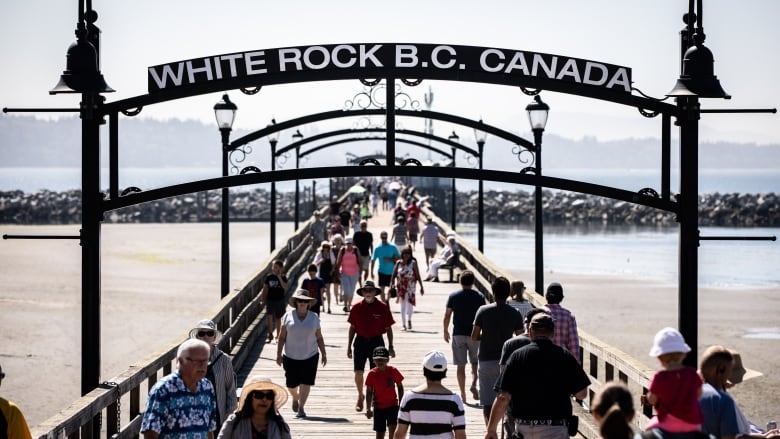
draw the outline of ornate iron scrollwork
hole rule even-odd
[[[352,99],[346,100],[343,108],[345,111],[357,109],[365,109],[374,108],[381,109],[386,108],[385,93],[386,87],[386,83],[379,80],[371,81],[360,79],[361,83],[365,86],[362,91],[354,95]],[[410,95],[403,91],[400,84],[394,84],[395,104],[395,109],[407,109],[416,110],[420,108],[420,103],[417,99],[412,99]]]
[[[239,164],[243,163],[247,156],[252,153],[253,150],[250,144],[246,144],[231,150],[228,154],[228,159],[230,166],[230,174],[237,174],[239,171]]]
[[[636,87],[632,87],[632,91],[636,92],[643,97],[659,102],[662,102],[670,98],[669,96],[662,98],[657,98],[650,96],[646,94]],[[644,117],[651,118],[655,117],[660,114],[660,111],[652,111],[637,107],[638,112]]]
[[[244,174],[252,172],[255,173],[261,173],[262,171],[258,167],[252,165],[248,166],[247,166],[240,170],[240,175],[244,175]]]
[[[376,85],[380,83],[382,78],[372,79],[363,78],[358,80],[364,85],[368,87],[371,87]]]
[[[143,106],[140,106],[133,109],[129,109],[121,110],[122,114],[126,115],[124,116],[132,117],[136,116],[142,112]]]
[[[359,162],[359,166],[372,165],[376,166],[380,166],[381,165],[379,161],[377,159],[373,158],[367,158],[365,159],[364,159]]]
[[[400,80],[406,85],[412,87],[416,86],[422,83],[423,79],[411,79],[401,78]]]
[[[639,190],[638,192],[640,195],[649,196],[655,198],[660,198],[660,197],[657,191],[651,188],[647,187]]]
[[[132,193],[136,193],[141,192],[143,191],[139,188],[134,186],[129,186],[131,187],[128,187],[121,192],[121,196],[125,196],[130,194]]]
[[[402,166],[406,166],[412,164],[418,166],[422,166],[422,163],[418,160],[414,158],[406,158],[408,159],[404,159],[401,163]]]
[[[245,94],[248,95],[254,95],[258,93],[261,90],[262,86],[254,86],[256,87],[248,88],[241,88],[240,91]]]
[[[522,175],[532,174],[536,175],[536,171],[535,167],[529,166],[525,167],[520,171],[521,176]]]
[[[535,159],[535,154],[531,151],[518,145],[514,145],[512,149],[512,154],[516,155],[519,162],[523,164],[529,164],[534,163]]]
[[[521,91],[525,94],[529,96],[535,96],[539,94],[542,90],[540,89],[532,89],[521,86],[520,87]]]

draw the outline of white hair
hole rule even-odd
[[[199,347],[205,349],[206,352],[210,352],[210,348],[209,344],[204,341],[197,339],[188,339],[181,344],[178,348],[177,353],[177,359],[180,360],[184,359],[192,350]]]

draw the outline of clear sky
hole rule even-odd
[[[92,0],[102,32],[102,72],[115,93],[106,95],[109,101],[146,94],[147,67],[180,60],[227,53],[292,46],[343,43],[433,43],[490,47],[550,53],[631,67],[635,86],[650,96],[661,97],[672,88],[679,74],[679,33],[688,2],[684,0],[652,0],[526,1],[396,0],[389,2],[338,0],[323,1],[203,0]],[[780,0],[707,0],[703,2],[706,43],[715,56],[715,73],[733,100],[704,99],[702,108],[767,108],[780,106],[780,88],[777,84],[780,43],[780,32],[776,22],[780,14]],[[5,0],[0,3],[0,58],[3,64],[0,85],[0,107],[75,107],[78,95],[47,95],[64,69],[66,49],[74,40],[77,0]],[[236,90],[229,93],[239,107],[235,128],[256,129],[267,125],[272,117],[279,121],[315,112],[337,109],[363,88],[356,80],[266,87],[258,94],[250,97]],[[645,119],[632,108],[544,91],[542,97],[552,107],[547,130],[575,140],[589,135],[601,139],[660,136],[660,119]],[[404,90],[424,106],[423,95],[430,87],[434,92],[433,110],[479,119],[523,135],[529,131],[524,108],[531,99],[512,87],[426,80],[422,85]],[[729,141],[780,144],[779,115],[762,114],[740,115],[703,115],[700,132],[701,141]],[[196,119],[213,124],[212,106],[220,98],[219,93],[146,108],[139,117]],[[451,128],[437,123],[436,134],[445,135]],[[422,129],[420,121],[405,122],[410,129]]]

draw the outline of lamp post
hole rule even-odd
[[[297,230],[299,225],[299,198],[300,194],[299,189],[299,181],[297,178],[295,181],[295,196],[294,219],[294,229]],[[300,145],[295,146],[296,161],[295,165],[297,170],[299,169],[300,159]],[[303,138],[303,134],[298,130],[291,136],[296,142]]]
[[[222,149],[222,178],[228,177],[229,138],[237,110],[237,106],[231,102],[228,95],[224,94],[221,100],[215,104],[213,108],[218,127],[221,135]],[[229,187],[223,186],[221,194],[221,283],[220,291],[222,299],[229,294],[230,253],[229,248]]]
[[[540,96],[536,95],[531,103],[526,106],[526,110],[534,137],[535,161],[535,173],[538,179],[542,174],[542,163],[541,158],[542,136],[546,126],[549,110],[549,106],[541,100]],[[544,294],[544,279],[543,236],[542,192],[541,185],[537,184],[535,188],[535,290],[540,294]]]
[[[453,177],[451,180],[451,227],[453,231],[456,229],[456,179]],[[456,148],[452,145],[451,150],[452,158],[450,167],[455,168],[456,164],[455,162],[456,158]],[[459,137],[453,129],[451,136],[448,136],[448,140],[455,142],[459,142]]]
[[[481,177],[478,182],[478,249],[480,252],[484,252],[484,191],[483,180]],[[478,128],[474,128],[474,134],[478,149],[478,156],[479,170],[482,171],[483,167],[483,157],[484,147],[487,136],[486,132]],[[479,119],[479,125],[483,124],[482,119]]]
[[[270,251],[273,252],[276,247],[275,243],[276,239],[276,186],[275,180],[271,180],[270,201]],[[279,136],[279,131],[269,134],[268,139],[271,146],[271,167],[272,173],[276,168],[276,148]],[[275,125],[275,120],[271,122]]]

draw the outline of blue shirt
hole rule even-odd
[[[216,400],[214,390],[210,381],[206,378],[200,379],[194,394],[187,388],[178,370],[157,382],[150,391],[140,430],[142,432],[151,430],[157,432],[160,438],[199,439],[206,439],[210,431],[216,430]]]
[[[738,435],[739,431],[736,414],[736,410],[734,401],[730,395],[724,391],[719,391],[706,382],[702,387],[702,394],[699,401],[704,417],[704,421],[702,424],[702,431],[718,438],[725,436]]]
[[[395,264],[394,260],[389,262],[384,260],[385,257],[392,258],[400,258],[400,253],[396,246],[389,243],[385,243],[376,247],[373,253],[372,260],[373,261],[379,260],[378,273],[388,275],[392,275]]]

